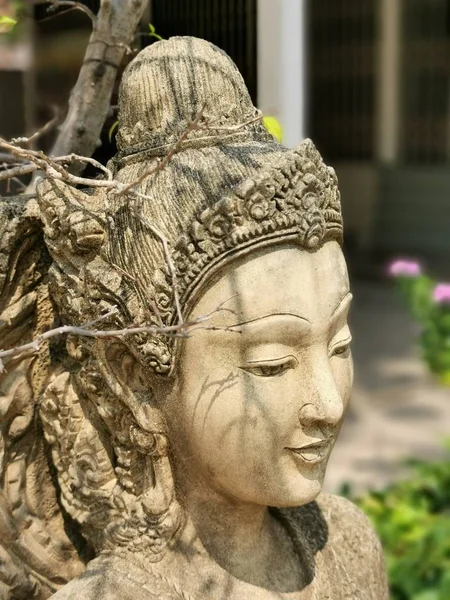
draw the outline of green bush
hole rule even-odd
[[[372,521],[382,543],[386,560],[392,600],[450,600],[450,461],[427,463],[416,461],[410,463],[413,468],[413,474],[408,480],[397,482],[381,492],[371,492],[360,498],[353,499]]]
[[[423,273],[421,265],[416,261],[399,259],[392,262],[389,268],[389,275],[395,279],[398,287],[413,317],[419,322],[422,332],[420,338],[420,343],[422,350],[422,355],[431,372],[435,375],[442,384],[450,386],[450,283],[443,282],[439,283]]]

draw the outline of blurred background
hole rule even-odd
[[[334,454],[327,485],[333,490],[348,481],[358,489],[385,485],[403,472],[402,457],[409,456],[432,458],[442,453],[442,439],[450,433],[450,389],[438,385],[421,360],[417,339],[420,329],[403,306],[386,276],[386,263],[399,255],[414,257],[439,278],[450,277],[450,0],[151,0],[135,39],[136,50],[158,39],[149,34],[149,22],[163,39],[177,34],[204,37],[227,51],[240,68],[255,103],[264,113],[279,120],[285,145],[294,146],[307,136],[312,138],[327,162],[335,167],[340,182],[346,231],[346,250],[355,293],[353,320],[356,373],[354,397],[342,438]],[[0,135],[7,138],[31,133],[58,114],[64,116],[70,91],[79,73],[92,24],[85,13],[66,7],[49,7],[49,3],[18,0],[0,0],[0,15],[10,15],[19,21],[15,28],[4,27],[0,40]],[[117,118],[115,99],[102,134],[102,144],[94,156],[105,163],[115,152],[114,137],[107,134]],[[38,143],[48,150],[55,132],[49,131]],[[19,187],[3,184],[2,194],[17,193]],[[85,0],[84,4],[97,12],[100,0]]]

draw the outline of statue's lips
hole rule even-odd
[[[331,448],[331,439],[327,439],[322,441],[307,444],[296,448],[290,447],[286,448],[293,453],[306,463],[311,464],[316,464],[324,460],[328,455]]]

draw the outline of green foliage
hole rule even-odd
[[[281,125],[279,121],[275,117],[271,116],[264,116],[263,119],[263,123],[266,128],[269,132],[278,142],[282,143],[283,134]]]
[[[450,460],[441,462],[427,463],[416,461],[410,463],[413,468],[413,474],[410,479],[396,483],[382,492],[372,492],[355,501],[371,520],[382,542],[387,565],[392,600],[450,600]]]
[[[422,274],[416,277],[404,276],[397,277],[398,286],[402,295],[406,302],[413,317],[422,324],[425,324],[434,305],[432,294],[435,284],[435,282],[428,276]]]
[[[108,136],[109,142],[112,142],[112,139],[115,132],[119,124],[119,122],[117,119],[112,125],[109,130],[108,132]]]
[[[8,32],[17,24],[16,20],[8,16],[2,15],[4,16],[0,16],[0,25],[1,27],[0,32]]]
[[[153,37],[157,39],[158,40],[163,40],[163,38],[158,34],[156,32],[155,26],[151,23],[149,23],[149,37]]]
[[[413,317],[421,324],[421,334],[419,339],[423,357],[431,372],[436,375],[439,381],[445,385],[450,385],[450,284],[437,282],[422,272],[418,263],[399,260],[391,264],[390,274],[395,277],[398,288]]]

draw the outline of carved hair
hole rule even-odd
[[[292,152],[274,141],[261,124],[241,77],[230,58],[211,44],[191,38],[174,38],[154,45],[141,52],[125,71],[120,94],[119,154],[110,164],[117,180],[127,183],[136,181],[169,151],[201,109],[204,126],[189,133],[165,167],[136,185],[135,193],[120,197],[103,192],[91,195],[56,181],[42,181],[37,190],[46,243],[54,262],[50,270],[52,298],[63,321],[78,325],[95,319],[115,306],[119,309],[102,328],[174,324],[179,316],[175,307],[177,294],[185,318],[206,285],[217,277],[225,264],[260,247],[290,242],[314,251],[328,239],[342,241],[342,223],[335,171],[326,167],[311,141],[306,140]],[[182,517],[173,488],[164,426],[157,389],[174,381],[174,341],[166,335],[139,334],[117,342],[70,338],[65,367],[46,390],[40,409],[58,476],[62,504],[98,551],[123,547],[126,551],[143,550],[156,561],[179,529]],[[112,366],[126,355],[142,366],[147,391],[125,391]],[[152,228],[157,227],[169,244],[171,269],[161,239]],[[141,425],[144,406],[147,426]]]

